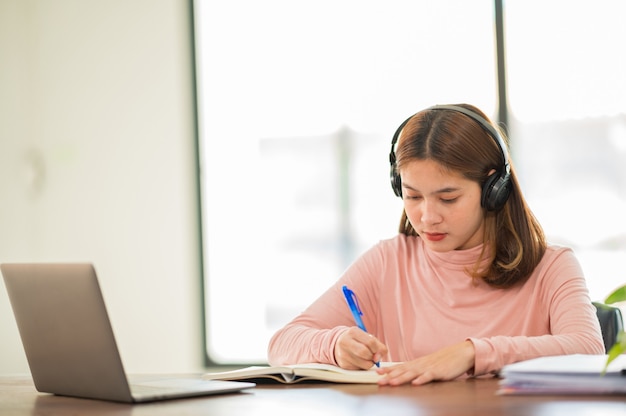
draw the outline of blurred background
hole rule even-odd
[[[626,279],[620,265],[626,257],[626,95],[626,57],[619,52],[626,30],[619,20],[626,8],[620,0],[567,1],[440,0],[340,1],[92,0],[0,0],[0,242],[0,261],[92,261],[96,266],[127,371],[194,371],[208,365],[264,362],[268,337],[323,292],[359,254],[378,241],[396,234],[402,203],[390,190],[388,158],[392,133],[405,118],[429,105],[466,102],[477,106],[508,129],[512,157],[530,205],[542,223],[551,242],[572,247],[581,261],[593,300],[600,300]],[[0,283],[0,372],[28,372],[27,366],[4,286]]]

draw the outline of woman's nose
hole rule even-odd
[[[422,205],[422,210],[421,221],[426,224],[435,224],[441,222],[441,217],[435,203],[432,201],[425,200]]]

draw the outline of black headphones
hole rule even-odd
[[[511,189],[510,174],[510,166],[507,148],[502,137],[494,127],[486,120],[478,114],[463,107],[451,105],[436,105],[425,110],[447,110],[460,112],[468,116],[480,124],[483,129],[491,136],[498,146],[502,154],[503,160],[503,168],[488,177],[482,187],[481,202],[481,206],[490,211],[498,211],[504,206],[510,194]],[[394,149],[400,134],[404,127],[415,114],[408,118],[399,126],[394,135],[391,144],[391,151],[389,157],[391,167],[390,174],[391,186],[396,196],[402,197],[402,188],[401,179],[396,167],[396,157]]]

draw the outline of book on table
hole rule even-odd
[[[505,366],[500,373],[501,378],[498,394],[621,394],[626,394],[626,355],[621,355],[611,362],[606,371],[603,372],[607,359],[607,355],[592,355],[574,354],[572,355],[548,356],[515,363]]]
[[[236,370],[220,372],[205,373],[202,377],[207,380],[256,380],[257,382],[272,381],[288,384],[298,383],[305,380],[338,383],[372,384],[376,383],[383,377],[376,372],[375,366],[368,370],[347,370],[334,365],[315,363],[302,364],[279,366],[252,366]],[[387,366],[395,363],[381,363],[380,366]]]

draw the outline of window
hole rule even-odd
[[[213,363],[265,362],[268,338],[330,286],[354,258],[378,240],[396,235],[402,202],[394,196],[389,184],[388,156],[392,134],[404,118],[432,104],[470,102],[492,115],[495,110],[496,89],[492,1],[436,1],[394,0],[389,1],[323,0],[312,2],[242,0],[238,1],[207,0],[195,2],[196,16],[202,174],[207,352]]]
[[[528,201],[543,226],[550,241],[571,247],[575,250],[585,273],[592,300],[602,300],[615,288],[626,282],[623,267],[626,251],[626,127],[626,55],[622,52],[626,31],[621,18],[626,12],[626,3],[618,0],[604,0],[591,2],[549,1],[506,2],[506,41],[510,94],[512,150]]]

